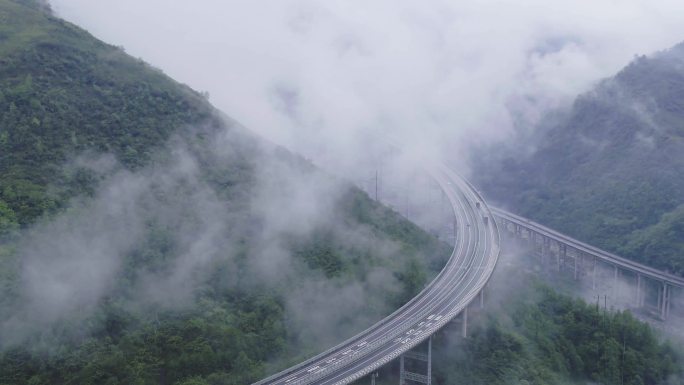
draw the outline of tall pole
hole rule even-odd
[[[642,284],[641,275],[637,273],[637,279],[636,298],[636,306],[637,308],[641,307],[641,286]]]
[[[466,306],[462,312],[462,337],[465,338],[467,337],[467,332],[468,312],[468,306]]]
[[[431,360],[432,340],[432,334],[428,339],[428,347],[427,374],[427,385],[431,385],[431,372],[432,374],[431,367]]]
[[[379,189],[378,190],[379,182],[379,176],[378,171],[376,168],[375,175],[375,200],[378,201],[378,197],[379,197],[378,193]]]
[[[592,274],[592,290],[595,291],[596,289],[596,274],[597,258],[595,255],[593,259]]]
[[[403,353],[400,357],[400,380],[399,384],[402,385],[406,384],[405,383],[404,379],[405,375],[404,356]]]
[[[618,290],[618,284],[619,272],[618,267],[616,264],[614,267],[614,278],[613,289],[613,293],[615,304],[617,304],[617,299],[619,291]]]

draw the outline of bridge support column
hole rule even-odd
[[[400,379],[399,385],[405,385],[405,368],[404,355],[403,353],[400,357],[400,372],[399,381]]]
[[[671,291],[669,287],[666,283],[663,283],[662,289],[660,294],[659,292],[659,299],[660,297],[659,305],[660,317],[662,320],[666,320],[669,313],[671,300],[670,299]]]
[[[657,307],[659,312],[661,311],[663,299],[663,290],[659,289],[658,290]]]
[[[635,304],[636,308],[640,308],[642,305],[642,280],[641,275],[637,273],[637,283],[635,297]]]
[[[376,379],[378,376],[378,372],[374,372],[372,373],[371,374],[371,385],[376,385]]]
[[[578,259],[580,256],[578,251],[575,252],[574,261],[574,280],[578,280],[579,279],[578,268]]]
[[[615,304],[617,305],[617,299],[619,292],[618,286],[619,276],[619,270],[617,265],[615,265],[614,268],[614,275],[613,286],[612,290]]]
[[[562,264],[564,264],[565,260],[566,252],[565,245],[560,242],[557,242],[558,244],[557,267],[558,272],[562,272]]]
[[[431,367],[431,359],[432,341],[432,337],[431,335],[428,339],[428,352],[427,371],[427,381],[428,379],[427,385],[431,385],[431,372],[432,374]]]
[[[536,243],[535,241],[536,237],[536,233],[535,233],[528,229],[527,231],[528,239],[527,239],[529,247],[536,252]]]
[[[465,338],[467,337],[467,333],[468,313],[468,307],[466,306],[462,312],[461,314],[462,320],[462,337]]]
[[[406,385],[407,380],[424,384],[431,385],[431,362],[432,336],[429,336],[427,343],[427,352],[425,353],[413,350],[408,351],[400,356],[400,385]],[[409,358],[413,360],[426,362],[426,375],[407,371],[405,367],[405,358]],[[372,380],[374,385],[374,378]]]
[[[484,309],[484,289],[483,287],[479,294],[480,304],[480,309]]]
[[[595,291],[596,289],[596,272],[597,262],[597,258],[595,255],[593,259],[592,270],[592,290]]]

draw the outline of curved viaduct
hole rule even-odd
[[[424,290],[402,307],[366,330],[334,347],[302,363],[255,383],[261,385],[347,384],[376,370],[420,344],[460,313],[467,312],[467,307],[485,286],[493,271],[498,259],[500,248],[500,240],[496,221],[488,219],[493,216],[477,191],[465,180],[442,165],[436,165],[428,171],[444,192],[452,208],[456,223],[456,242],[450,258],[440,273]]]
[[[669,315],[673,289],[681,290],[684,286],[683,278],[608,253],[524,218],[497,208],[489,208],[480,195],[470,183],[441,164],[429,168],[429,174],[438,184],[450,203],[455,220],[455,246],[445,267],[427,287],[402,307],[366,330],[330,349],[297,365],[262,380],[252,385],[304,385],[308,384],[337,385],[347,384],[374,372],[392,360],[401,357],[401,383],[410,380],[430,385],[431,381],[429,347],[427,355],[410,350],[427,340],[431,342],[431,336],[459,314],[463,315],[464,333],[468,306],[483,289],[492,274],[500,253],[499,227],[525,243],[539,255],[543,263],[553,260],[556,270],[571,269],[576,280],[586,274],[587,266],[592,266],[594,285],[596,278],[596,267],[600,263],[613,268],[616,282],[620,271],[630,271],[636,278],[634,299],[636,306],[643,306],[645,301],[645,281],[649,280],[660,285],[657,296],[657,313],[663,321]],[[428,375],[404,372],[404,356],[428,361]]]
[[[656,293],[653,297],[656,311],[654,315],[662,320],[666,320],[670,314],[675,292],[684,289],[684,278],[629,260],[597,248],[525,218],[500,209],[492,208],[492,213],[504,232],[510,234],[527,244],[540,258],[542,265],[547,267],[552,266],[556,271],[566,270],[572,272],[574,279],[578,280],[584,277],[591,279],[593,289],[596,289],[597,281],[611,281],[613,290],[618,290],[618,280],[627,281],[631,289],[628,293],[613,292],[613,296],[626,295],[630,296],[631,308],[647,308],[647,285],[655,289]],[[600,276],[599,269],[606,270],[610,270],[609,277]]]

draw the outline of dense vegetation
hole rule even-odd
[[[80,29],[48,14],[43,1],[0,0],[0,151],[0,384],[245,384],[298,361],[371,323],[412,296],[442,263],[447,251],[444,245],[347,184],[329,178],[298,157],[264,143],[238,127],[222,121],[200,95],[118,49],[99,42]],[[677,359],[667,346],[657,343],[649,329],[625,314],[604,314],[587,305],[542,290],[536,300],[509,302],[512,322],[491,321],[490,325],[473,333],[460,356],[451,346],[441,346],[446,363],[435,376],[450,383],[505,383],[509,377],[548,384],[566,377],[615,383],[617,372],[626,383],[654,383],[676,372]],[[681,215],[663,216],[664,226],[672,227]],[[630,372],[622,370],[626,362],[635,362]]]
[[[499,319],[501,315],[491,314],[488,322],[474,330],[469,339],[465,340],[459,350],[447,345],[438,347],[446,353],[446,357],[437,362],[439,370],[436,378],[442,383],[457,384],[540,384],[585,383],[589,381],[604,384],[664,384],[671,378],[682,378],[681,358],[669,344],[659,342],[654,332],[645,324],[637,320],[627,312],[612,313],[593,305],[558,294],[546,287],[538,287],[531,300],[517,299],[507,306],[507,312],[510,316],[510,324],[503,324]]]
[[[364,327],[412,296],[444,261],[448,248],[392,211],[378,205],[359,190],[322,174],[307,162],[257,138],[230,122],[224,122],[202,96],[146,64],[127,56],[121,49],[99,42],[84,31],[49,14],[43,2],[0,0],[0,261],[0,384],[190,384],[194,383],[245,384],[299,360]]]
[[[213,111],[199,94],[174,82],[145,63],[128,56],[121,50],[98,41],[82,30],[44,12],[28,9],[24,2],[3,1],[0,7],[0,134],[0,234],[14,227],[13,222],[25,227],[44,213],[53,212],[63,206],[68,198],[88,187],[87,174],[68,175],[64,173],[64,163],[75,154],[86,150],[112,152],[128,167],[140,166],[148,160],[152,149],[166,140],[171,133],[187,125],[205,122]]]
[[[518,152],[519,143],[511,143],[508,151],[488,149],[486,159],[495,159],[478,172],[480,182],[490,197],[517,212],[595,245],[647,264],[684,275],[684,221],[681,206],[684,202],[684,43],[669,50],[650,57],[638,57],[613,78],[602,81],[595,89],[579,97],[568,111],[557,112],[542,122],[535,132],[537,138],[525,138],[535,143],[536,149],[531,155]],[[493,154],[506,153],[501,158]]]

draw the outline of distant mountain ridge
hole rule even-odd
[[[552,119],[548,119],[537,129],[538,145],[531,155],[520,155],[514,143],[507,145],[506,155],[485,163],[476,175],[490,199],[516,212],[600,247],[653,266],[684,275],[684,42],[670,49],[648,57],[639,56],[612,78],[601,81],[594,89],[578,97],[568,111],[557,112]]]

